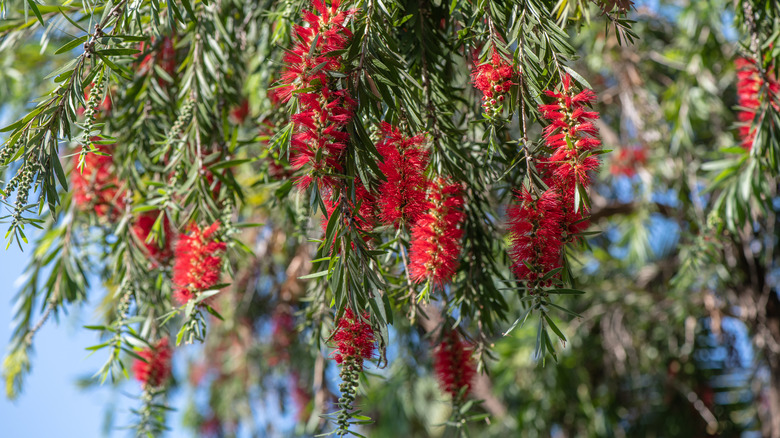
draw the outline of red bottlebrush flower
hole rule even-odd
[[[293,342],[296,336],[294,319],[289,310],[284,308],[280,308],[273,314],[271,322],[272,326],[272,333],[271,337],[272,351],[268,358],[268,365],[275,366],[282,362],[288,362],[290,358],[289,349]]]
[[[138,65],[137,71],[139,75],[145,75],[151,71],[154,65],[159,65],[168,75],[173,76],[176,70],[177,66],[176,54],[173,41],[170,37],[164,37],[159,44],[156,45],[153,38],[150,44],[153,52],[146,55]],[[139,46],[141,53],[136,56],[141,56],[148,46],[142,41]],[[164,80],[160,77],[157,82],[161,85],[164,84]]]
[[[334,359],[340,364],[349,358],[353,359],[358,367],[362,368],[363,360],[370,359],[374,356],[375,346],[375,338],[373,329],[370,324],[356,317],[350,308],[347,308],[338,322],[333,339],[336,343],[336,350]],[[369,315],[364,312],[363,318],[368,321]]]
[[[142,213],[137,217],[131,229],[136,238],[143,244],[148,254],[152,257],[154,267],[160,262],[170,258],[172,254],[170,240],[173,235],[167,216],[163,215],[162,222],[162,241],[148,241],[149,236],[156,221],[161,213],[156,210]]]
[[[297,41],[291,50],[287,52],[283,59],[287,67],[280,77],[281,86],[274,90],[274,94],[283,102],[287,102],[295,91],[310,88],[319,88],[327,82],[327,72],[342,70],[342,58],[338,56],[332,56],[332,52],[344,49],[352,35],[350,31],[343,25],[347,17],[353,14],[352,10],[345,11],[339,10],[341,1],[333,0],[329,8],[322,0],[312,0],[312,5],[315,11],[303,10],[303,16],[308,26],[295,25],[294,30],[294,37]]]
[[[159,62],[162,69],[171,76],[173,76],[177,67],[176,53],[173,41],[170,37],[164,37],[159,52]]]
[[[136,359],[133,364],[132,369],[136,379],[142,382],[143,386],[153,388],[163,385],[171,375],[171,364],[172,352],[170,348],[168,338],[161,338],[153,348],[146,348],[138,352],[138,355],[146,361]]]
[[[643,166],[647,160],[647,152],[643,147],[639,146],[620,149],[615,156],[613,156],[610,166],[610,173],[615,176],[622,175],[629,177],[633,177],[636,173],[638,167]]]
[[[450,184],[442,178],[438,178],[428,183],[428,193],[427,212],[419,218],[412,229],[409,271],[411,277],[414,282],[431,281],[435,288],[441,288],[451,280],[456,270],[461,249],[461,239],[464,231],[459,227],[466,216],[462,210],[464,202],[461,192],[461,187],[457,184]]]
[[[382,139],[376,146],[383,159],[379,166],[387,181],[379,185],[381,221],[386,224],[394,224],[397,228],[402,220],[406,223],[413,224],[424,214],[426,205],[424,171],[428,163],[428,152],[422,149],[425,139],[421,134],[407,139],[397,128],[383,122],[381,126]]]
[[[296,181],[300,187],[306,189],[314,179],[326,185],[334,185],[334,178],[329,174],[340,173],[344,170],[341,162],[349,136],[343,129],[349,122],[353,116],[353,109],[356,103],[345,90],[332,92],[327,89],[323,89],[316,93],[302,93],[298,95],[301,111],[292,117],[298,132],[293,135],[291,142],[292,153],[291,166],[296,171],[305,167],[307,172]]]
[[[594,122],[598,117],[598,113],[590,110],[585,106],[595,102],[596,96],[591,90],[585,89],[576,94],[573,88],[570,76],[566,75],[562,82],[562,91],[545,91],[545,94],[555,99],[553,103],[539,106],[543,116],[551,122],[544,130],[545,143],[553,152],[548,159],[540,160],[539,167],[550,190],[558,194],[562,217],[561,228],[561,242],[572,242],[587,226],[587,212],[582,205],[575,214],[575,191],[579,190],[577,186],[587,189],[590,185],[590,174],[596,171],[600,165],[598,158],[592,154],[601,144]]]
[[[240,105],[231,109],[230,114],[230,121],[235,124],[239,125],[243,124],[250,112],[249,103],[247,99],[243,99]]]
[[[190,226],[190,235],[184,234],[180,235],[177,243],[173,270],[174,298],[182,304],[186,304],[189,300],[195,298],[200,291],[208,290],[219,282],[222,263],[222,255],[226,248],[226,243],[215,241],[215,235],[221,224],[215,221],[211,226],[202,230],[195,225]]]
[[[547,274],[561,266],[563,245],[574,241],[589,225],[587,208],[575,205],[575,193],[590,186],[590,174],[600,166],[599,160],[592,154],[601,144],[594,121],[599,115],[586,107],[597,99],[593,91],[585,89],[577,93],[573,89],[570,76],[566,75],[562,81],[562,90],[544,92],[555,100],[551,103],[539,106],[539,110],[550,123],[543,131],[546,145],[551,149],[550,158],[541,159],[538,166],[549,189],[540,194],[525,189],[516,193],[518,204],[511,206],[508,211],[511,244],[509,255],[513,262],[512,268],[518,279],[526,281],[529,289],[551,286],[552,278],[542,281]]]
[[[453,330],[444,335],[442,341],[434,350],[434,370],[440,385],[443,391],[449,394],[454,398],[458,397],[461,390],[464,386],[467,388],[465,395],[468,395],[471,386],[471,382],[476,372],[476,368],[471,356],[471,350],[468,346],[460,337],[457,332]]]
[[[552,190],[547,190],[537,199],[530,190],[525,189],[515,194],[519,203],[510,207],[508,211],[511,244],[509,254],[513,262],[512,268],[517,278],[528,281],[534,284],[550,271],[561,266],[562,232],[561,228],[564,217],[559,194]]]
[[[368,242],[372,237],[366,233],[371,233],[375,225],[374,220],[374,213],[376,202],[374,195],[365,188],[360,180],[356,178],[355,185],[354,202],[349,188],[342,188],[337,199],[334,200],[333,189],[326,187],[322,190],[323,202],[326,209],[322,224],[322,229],[325,233],[329,221],[336,208],[340,208],[341,217],[339,218],[342,222],[344,228],[363,233],[363,241]],[[355,246],[353,241],[352,247],[354,250]],[[338,247],[335,252],[339,251]]]
[[[739,135],[741,139],[741,146],[747,150],[751,150],[756,134],[757,116],[763,100],[768,97],[775,110],[780,110],[780,85],[771,71],[767,73],[768,79],[766,83],[761,76],[755,61],[744,58],[738,58],[735,62],[737,69],[737,93],[740,110],[737,116],[739,123]],[[761,92],[765,85],[765,93]]]
[[[286,103],[294,94],[298,101],[299,112],[291,118],[296,127],[291,142],[291,167],[296,171],[305,168],[305,172],[297,181],[300,188],[305,189],[314,181],[322,188],[333,185],[335,181],[332,175],[342,173],[342,157],[349,135],[343,130],[353,116],[353,110],[356,104],[345,89],[337,90],[329,86],[329,72],[343,70],[342,57],[334,52],[344,49],[352,35],[344,25],[345,20],[355,12],[339,10],[342,2],[335,0],[328,7],[323,0],[312,0],[313,11],[303,11],[305,26],[297,25],[293,28],[296,42],[283,58],[286,68],[279,77],[281,85],[274,90],[274,97]]]
[[[563,91],[544,91],[547,95],[555,99],[553,103],[545,105],[540,105],[539,109],[544,118],[548,119],[551,123],[543,130],[546,143],[553,151],[550,161],[557,161],[571,158],[571,151],[581,152],[594,150],[601,145],[598,135],[598,131],[593,122],[598,116],[597,112],[587,110],[586,106],[595,101],[596,97],[592,91],[587,89],[575,94],[571,86],[571,79],[568,75],[563,78]]]
[[[73,201],[77,209],[84,211],[93,209],[99,218],[109,218],[113,217],[125,208],[124,199],[124,193],[120,193],[118,186],[119,182],[114,172],[113,165],[113,159],[111,155],[101,155],[90,152],[85,155],[83,171],[79,171],[78,166],[80,154],[74,155],[74,167],[71,173],[71,185],[73,193]],[[102,153],[109,154],[112,146],[104,145],[95,145],[96,149]],[[94,136],[93,141],[97,141],[100,139]]]
[[[508,63],[494,50],[489,61],[475,66],[472,75],[475,88],[483,92],[483,107],[490,118],[497,115],[501,108],[506,95],[513,84],[512,79],[515,73],[512,65]]]
[[[222,423],[219,418],[214,413],[200,424],[199,432],[201,437],[208,438],[216,438],[224,436],[223,431],[223,427]]]

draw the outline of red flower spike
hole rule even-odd
[[[617,154],[612,156],[612,161],[610,165],[610,173],[615,176],[621,175],[629,177],[633,177],[636,173],[638,168],[645,165],[647,161],[647,152],[643,147],[639,146],[637,147],[633,147],[623,148],[617,151]]]
[[[465,395],[469,393],[471,386],[472,379],[476,373],[476,367],[471,357],[471,350],[468,346],[460,337],[456,331],[450,331],[444,335],[442,342],[434,349],[434,369],[436,376],[443,391],[449,394],[454,398],[458,397],[461,390],[464,386],[467,388]]]
[[[164,238],[162,242],[154,241],[147,241],[153,226],[160,214],[156,209],[142,214],[137,217],[131,229],[136,238],[143,244],[147,252],[152,258],[153,266],[157,266],[158,261],[163,261],[169,259],[172,255],[170,238],[174,235],[166,215],[162,218],[162,233]]]
[[[249,103],[247,99],[243,99],[240,105],[231,109],[229,118],[232,124],[242,125],[246,119],[250,112]]]
[[[489,61],[475,66],[472,75],[474,86],[478,89],[483,92],[483,106],[489,118],[497,115],[501,108],[506,95],[513,84],[512,79],[515,73],[513,66],[508,63],[494,50]]]
[[[588,89],[575,93],[570,76],[566,75],[562,80],[561,91],[544,91],[547,96],[555,99],[553,103],[540,105],[539,110],[550,123],[542,130],[546,144],[551,150],[550,158],[539,160],[538,167],[549,189],[540,194],[524,189],[516,193],[517,204],[510,207],[508,211],[511,245],[509,254],[513,262],[512,268],[518,279],[528,282],[528,289],[552,286],[552,278],[544,279],[547,274],[562,266],[563,245],[574,241],[589,225],[587,209],[583,206],[575,206],[575,192],[590,187],[590,176],[600,165],[598,158],[592,154],[601,144],[594,122],[598,117],[598,113],[585,107],[595,101],[596,95]]]
[[[172,352],[170,348],[168,338],[166,337],[161,339],[155,344],[153,348],[146,348],[138,352],[138,355],[146,361],[136,359],[132,366],[132,370],[137,380],[141,381],[144,387],[156,388],[162,385],[167,381],[171,374],[171,366]]]
[[[322,87],[327,81],[327,71],[338,71],[342,69],[342,58],[338,56],[332,56],[332,52],[344,49],[352,35],[344,25],[346,18],[353,14],[353,10],[339,11],[340,1],[336,0],[328,7],[320,0],[312,0],[312,6],[316,12],[303,10],[303,16],[308,26],[295,25],[294,30],[294,37],[297,41],[291,50],[282,58],[287,67],[280,77],[281,86],[272,91],[282,102],[287,102],[297,90]]]
[[[169,75],[173,77],[177,67],[176,53],[173,41],[170,37],[164,37],[162,41],[156,45],[153,38],[150,42],[153,52],[148,54],[142,59],[138,65],[137,71],[139,75],[146,75],[152,70],[154,65],[159,65]],[[145,42],[141,42],[138,48],[142,53],[147,50],[147,46]],[[162,86],[165,82],[162,78],[158,78],[158,83]],[[135,55],[140,57],[140,54]]]
[[[780,110],[780,83],[775,79],[772,71],[768,72],[768,83],[764,82],[754,61],[746,58],[738,58],[735,62],[737,69],[737,93],[740,110],[737,116],[739,123],[739,135],[741,139],[741,146],[747,150],[751,150],[756,134],[756,117],[761,105],[762,99],[765,95],[761,92],[765,85],[771,103],[776,110]]]
[[[517,278],[534,283],[538,281],[548,272],[561,266],[562,241],[561,228],[564,217],[559,194],[552,190],[545,191],[538,199],[527,189],[516,193],[516,199],[520,202],[510,207],[508,211],[509,221],[509,231],[511,242],[509,254],[513,262],[512,268]]]
[[[101,155],[90,152],[85,155],[83,171],[79,171],[78,166],[81,154],[74,155],[74,166],[70,176],[74,204],[78,210],[83,211],[94,210],[98,218],[112,218],[125,208],[124,199],[124,193],[120,193],[118,188],[119,182],[114,172],[113,165],[113,159],[111,155]],[[104,145],[94,145],[102,153],[110,154],[112,146]],[[92,141],[98,141],[99,137],[94,137]]]
[[[376,205],[376,197],[364,187],[360,179],[356,179],[355,186],[355,201],[353,202],[349,193],[349,189],[342,189],[341,193],[338,199],[334,199],[332,188],[326,187],[322,190],[323,202],[327,211],[323,219],[322,226],[323,232],[326,230],[329,219],[338,206],[339,208],[342,202],[346,202],[347,212],[343,212],[341,219],[345,222],[345,227],[355,226],[363,232],[367,233],[372,231],[375,225],[374,220],[374,212]],[[359,204],[359,208],[355,211],[357,204]]]
[[[180,235],[177,243],[173,271],[174,297],[180,304],[185,304],[191,299],[195,298],[199,292],[210,289],[219,282],[221,271],[223,254],[226,249],[226,243],[216,241],[215,236],[221,224],[217,221],[207,228],[202,230],[194,224],[190,228],[190,233]]]
[[[539,166],[546,184],[558,195],[562,219],[560,240],[565,243],[572,241],[587,227],[588,222],[583,220],[588,214],[583,205],[575,214],[574,209],[575,192],[578,186],[587,189],[591,182],[590,175],[600,167],[600,160],[591,153],[601,146],[599,134],[594,122],[599,116],[598,112],[589,110],[586,106],[596,101],[596,95],[591,90],[585,89],[575,94],[570,75],[565,75],[562,81],[562,91],[545,91],[545,94],[555,99],[553,103],[539,106],[539,110],[550,123],[543,131],[546,145],[553,151],[548,159],[540,160]]]
[[[336,90],[329,87],[330,71],[343,71],[342,56],[332,53],[344,49],[352,35],[344,24],[347,18],[353,14],[353,10],[340,10],[340,0],[333,0],[329,7],[323,0],[311,0],[312,11],[303,11],[304,25],[294,26],[294,38],[296,42],[283,58],[286,67],[280,76],[281,85],[273,91],[272,98],[287,102],[294,94],[298,101],[299,112],[291,118],[296,128],[291,141],[291,166],[294,171],[304,170],[303,175],[296,180],[301,189],[306,189],[314,180],[320,188],[332,187],[336,182],[333,175],[343,172],[342,159],[349,137],[344,128],[352,118],[356,103],[345,89]]]
[[[280,306],[273,314],[271,319],[272,329],[271,341],[272,351],[267,360],[270,366],[275,366],[282,362],[289,362],[290,356],[289,349],[294,341],[296,335],[294,318],[289,309]]]
[[[438,178],[428,183],[428,193],[427,212],[419,218],[411,230],[412,238],[411,242],[409,272],[412,280],[416,283],[424,281],[431,281],[434,287],[440,289],[451,280],[456,271],[461,250],[461,241],[464,231],[460,227],[465,217],[463,210],[464,201],[461,192],[461,186],[457,184],[450,184],[442,178]]]
[[[421,134],[408,139],[395,127],[383,122],[380,129],[382,138],[376,146],[384,161],[378,165],[387,180],[379,186],[380,204],[380,217],[382,222],[386,224],[394,224],[397,228],[402,220],[406,223],[414,224],[426,211],[424,171],[428,163],[428,152],[422,149],[425,139]]]
[[[305,174],[298,179],[297,184],[303,189],[307,188],[314,179],[326,185],[332,185],[336,182],[330,174],[341,173],[343,169],[341,161],[349,138],[347,133],[343,129],[349,122],[353,116],[353,109],[356,104],[344,89],[334,92],[322,88],[319,93],[303,93],[298,95],[300,111],[292,117],[298,132],[293,135],[291,142],[292,151],[291,166],[294,170],[306,169]]]
[[[375,337],[373,329],[368,323],[356,317],[350,308],[347,308],[338,322],[333,339],[336,343],[337,349],[333,358],[340,364],[348,358],[354,359],[357,365],[362,368],[363,361],[374,357],[375,347]],[[362,317],[368,321],[369,315],[365,312]]]

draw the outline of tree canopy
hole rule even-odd
[[[774,1],[438,0],[127,0],[55,2],[0,0],[0,94],[2,193],[6,246],[19,245],[30,257],[22,285],[13,298],[14,330],[2,368],[8,397],[19,397],[35,362],[31,354],[37,330],[69,309],[98,301],[100,312],[85,329],[96,333],[92,353],[106,358],[91,385],[133,379],[135,433],[155,437],[178,425],[167,422],[170,409],[185,410],[185,425],[197,436],[563,436],[741,436],[747,432],[780,438],[780,330],[779,263],[780,85],[776,72],[780,51],[780,4]],[[208,395],[185,406],[171,406],[169,392],[186,385]],[[199,356],[174,372],[182,344],[200,344]],[[277,400],[289,420],[256,415],[270,400]]]

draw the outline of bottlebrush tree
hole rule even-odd
[[[90,350],[107,358],[93,382],[135,380],[137,434],[156,436],[169,427],[170,390],[187,384],[208,394],[207,401],[190,402],[185,419],[198,436],[234,436],[238,434],[416,436],[549,434],[556,429],[572,435],[707,433],[762,427],[767,436],[780,436],[780,302],[777,295],[778,179],[780,175],[779,6],[762,0],[698,2],[653,7],[629,1],[463,0],[126,1],[48,5],[32,0],[0,0],[0,52],[21,75],[0,75],[0,86],[27,76],[0,111],[16,117],[0,131],[7,244],[30,250],[29,265],[14,303],[14,333],[2,368],[9,397],[18,395],[30,370],[35,335],[49,319],[90,301],[102,303],[96,319],[84,327],[100,339]],[[714,397],[714,367],[696,354],[723,341],[723,318],[739,319],[754,341],[756,381],[768,383],[766,392],[741,388],[766,403],[751,410]],[[256,405],[279,399],[286,420],[258,424]],[[644,402],[666,391],[688,409],[654,407],[645,412]],[[658,384],[652,397],[620,392],[640,381]],[[199,356],[177,369],[182,344],[200,344]],[[634,338],[664,320],[654,339]]]

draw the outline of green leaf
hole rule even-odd
[[[58,180],[65,191],[69,190],[68,189],[68,180],[65,174],[61,163],[58,158],[57,159],[55,155],[51,161],[56,175]]]
[[[88,347],[86,347],[86,350],[91,351],[95,351],[103,348],[109,345],[110,343],[111,342],[106,342],[101,344]]]
[[[132,80],[132,78],[125,69],[113,62],[110,58],[99,53],[96,53],[104,63],[109,66],[112,70],[124,78],[128,80]]]
[[[45,23],[36,3],[32,0],[27,0],[27,3],[31,9],[32,9],[38,20],[42,26],[45,26]]]
[[[81,45],[88,39],[88,35],[84,35],[84,36],[74,39],[69,42],[65,44],[55,51],[55,55],[67,52]]]
[[[194,302],[195,303],[200,303],[221,292],[220,287],[221,285],[218,285],[209,290],[199,293],[198,296],[193,300]]]
[[[89,33],[85,28],[80,25],[69,16],[68,13],[61,8],[59,8],[60,15],[62,16],[73,25],[73,26],[86,33]]]
[[[206,310],[211,314],[217,318],[222,321],[224,321],[224,318],[214,309],[211,306],[205,305]]]
[[[110,49],[105,49],[94,52],[99,55],[108,56],[127,56],[136,54],[141,52],[137,49],[125,48],[114,48]]]
[[[209,166],[209,169],[213,171],[216,170],[232,167],[235,167],[239,165],[245,163],[257,161],[257,157],[252,159],[237,159],[225,161]]]
[[[266,225],[263,223],[241,223],[239,224],[235,224],[234,227],[237,228],[247,228],[262,227]]]
[[[579,83],[583,85],[587,88],[588,88],[592,89],[593,87],[579,74],[574,70],[567,66],[562,66],[565,71],[569,74]]]
[[[561,340],[566,343],[566,338],[563,334],[562,332],[552,320],[546,313],[542,313],[542,315],[547,322],[550,327],[555,333],[559,338]]]
[[[550,294],[567,295],[581,295],[586,293],[585,291],[573,289],[563,288],[556,288],[558,289],[554,289],[546,290],[545,292]]]
[[[194,21],[198,21],[191,5],[190,0],[182,0],[182,3],[186,11],[189,16],[190,20]]]
[[[176,338],[176,345],[178,346],[180,345],[186,330],[186,325],[183,325],[179,331]]]
[[[325,271],[322,271],[298,277],[298,279],[304,280],[305,279],[310,279],[322,277],[328,275],[329,271],[327,270],[323,270]]]
[[[530,308],[526,309],[523,315],[515,320],[513,324],[503,333],[502,332],[502,336],[506,336],[515,329],[518,325],[519,324],[522,326],[528,317],[530,313],[533,309],[533,307],[528,307]]]
[[[582,315],[579,314],[563,307],[551,302],[547,302],[549,303],[545,303],[548,305],[578,318],[582,318]]]

